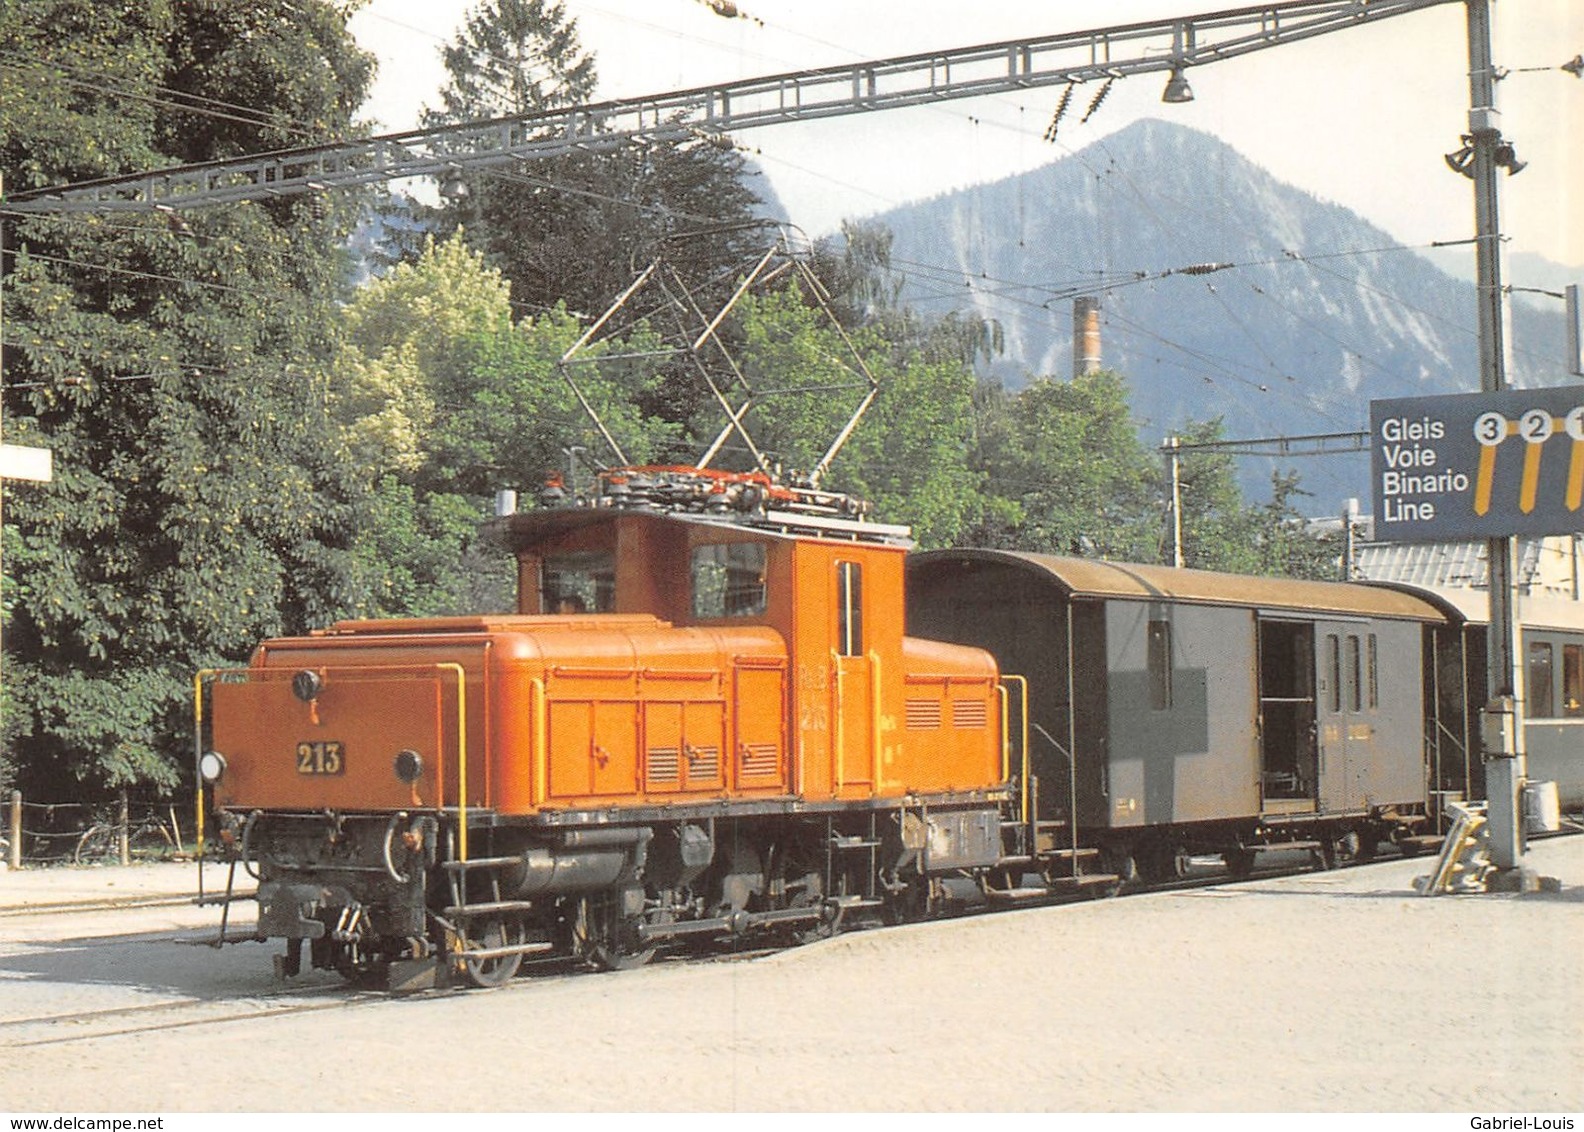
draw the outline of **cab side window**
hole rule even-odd
[[[694,547],[691,560],[692,615],[703,620],[731,617],[763,616],[766,608],[766,547],[761,543],[722,543]]]
[[[545,557],[541,567],[541,609],[545,612],[566,614],[611,611],[614,607],[615,577],[614,556],[606,552],[578,552]]]

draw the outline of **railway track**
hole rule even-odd
[[[41,1012],[0,1020],[0,1045],[18,1049],[63,1045],[341,1010],[351,1010],[394,1001],[430,1002],[470,993],[469,988],[456,986],[422,990],[400,996],[325,979],[308,986],[279,986],[267,992],[236,996],[187,997],[86,1010]],[[1274,862],[1245,878],[1232,879],[1205,857],[1194,861],[1193,874],[1172,883],[1123,887],[1122,896],[1242,887],[1253,882],[1330,871],[1294,861]],[[498,994],[531,994],[585,973],[563,956],[524,963],[523,976],[495,990]],[[695,948],[663,954],[656,962],[663,967],[680,963],[743,963],[782,951],[786,947],[746,946],[739,948]],[[115,904],[104,902],[46,905],[24,910],[31,914],[51,916],[115,907],[126,908],[181,904],[187,901],[134,899]],[[949,919],[1003,910],[1040,908],[1090,902],[1094,895],[1059,894],[1051,897],[966,909]],[[137,937],[137,945],[209,946],[212,941],[185,929],[181,934]],[[129,947],[129,936],[72,941],[73,949]],[[1349,870],[1395,863],[1405,858],[1394,853],[1368,861],[1337,866]],[[866,921],[852,924],[843,934],[871,930],[883,925]],[[254,938],[240,933],[231,942]]]

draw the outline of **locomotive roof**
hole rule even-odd
[[[944,567],[955,561],[966,563],[997,563],[1018,567],[1048,578],[1070,597],[1158,600],[1428,621],[1445,621],[1445,615],[1430,602],[1408,593],[1366,585],[1251,576],[1153,565],[1114,562],[1015,551],[966,549],[923,552],[911,556],[910,562],[917,568]]]
[[[758,537],[780,539],[819,539],[906,547],[911,545],[908,527],[832,517],[769,511],[746,515],[735,512],[714,513],[643,507],[569,506],[533,509],[499,517],[483,525],[484,534],[510,550],[519,550],[558,534],[626,519],[679,523],[750,533]]]

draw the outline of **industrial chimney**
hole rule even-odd
[[[1101,368],[1100,304],[1098,297],[1081,297],[1074,300],[1073,309],[1073,374],[1075,378],[1096,372]]]

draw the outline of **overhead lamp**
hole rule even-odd
[[[1170,75],[1161,99],[1163,103],[1177,104],[1190,102],[1194,100],[1194,94],[1180,66],[1173,66]]]
[[[1509,176],[1515,175],[1525,169],[1528,163],[1517,158],[1514,148],[1511,143],[1502,140],[1495,148],[1493,156],[1494,164],[1507,170]]]

